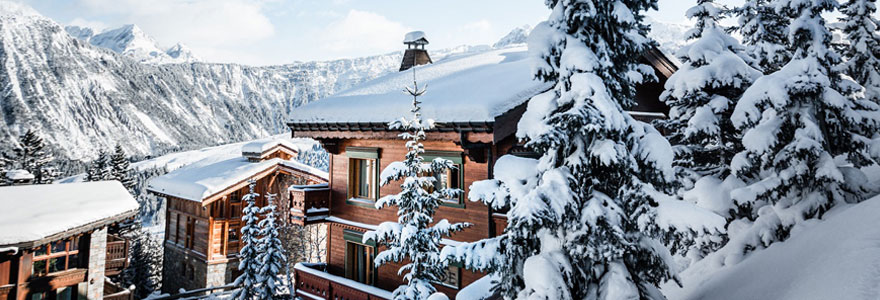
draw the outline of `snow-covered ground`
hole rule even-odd
[[[837,208],[829,212],[824,221],[812,221],[794,229],[788,241],[774,244],[766,249],[752,253],[738,264],[720,267],[711,255],[687,269],[680,274],[685,287],[681,288],[670,282],[661,287],[668,299],[704,299],[708,300],[745,299],[805,300],[812,299],[880,299],[880,225],[880,196],[876,196],[861,203]]]

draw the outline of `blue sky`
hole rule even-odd
[[[527,24],[532,26],[546,18],[550,11],[541,0],[439,0],[433,1],[351,0],[64,0],[22,0],[43,14],[65,25],[83,25],[99,29],[116,27],[126,24],[136,24],[163,46],[170,46],[179,41],[187,45],[204,60],[215,62],[233,62],[255,65],[281,64],[295,61],[322,60],[379,54],[402,49],[401,41],[405,33],[412,30],[424,30],[432,44],[428,47],[437,49],[466,44],[491,44],[515,27]],[[674,0],[659,0],[660,10],[648,14],[652,17],[665,22],[685,23],[684,11],[696,1]],[[721,2],[734,4],[742,1],[730,0]]]

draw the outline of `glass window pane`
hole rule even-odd
[[[34,261],[32,267],[32,273],[36,276],[41,276],[46,274],[46,265],[47,261],[45,260],[42,260],[38,261]]]
[[[46,245],[40,247],[35,250],[34,256],[39,256],[46,255],[48,254],[47,249],[48,246]]]
[[[42,300],[43,298],[43,293],[34,293],[33,295],[32,293],[30,299],[33,300]]]
[[[51,251],[53,253],[58,253],[65,252],[66,250],[66,241],[64,240],[60,241],[58,241],[51,243],[52,248]]]
[[[65,257],[55,257],[57,258],[53,258],[49,259],[49,272],[51,273],[65,270]]]
[[[70,252],[71,251],[73,251],[78,250],[79,246],[79,237],[73,237],[69,247]]]
[[[68,256],[68,269],[78,268],[79,267],[78,262],[78,254],[73,254]]]
[[[57,294],[56,299],[59,300],[68,300],[72,299],[71,294],[72,296],[72,287],[66,287],[58,290],[56,296]]]

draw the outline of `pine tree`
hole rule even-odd
[[[114,153],[110,155],[110,158],[108,166],[109,170],[109,179],[118,181],[131,191],[134,187],[135,181],[131,174],[130,163],[128,157],[120,145],[117,144],[114,150]]]
[[[737,28],[743,36],[743,43],[751,57],[755,59],[756,65],[766,75],[777,71],[789,61],[791,57],[790,47],[787,35],[790,18],[777,12],[774,0],[746,0],[743,5],[735,9],[735,14],[739,17]]]
[[[792,227],[806,219],[821,218],[824,213],[837,204],[861,200],[865,192],[851,179],[865,176],[857,169],[872,162],[865,149],[869,139],[858,132],[877,132],[877,105],[871,102],[853,97],[858,85],[842,76],[835,68],[840,62],[839,55],[830,47],[831,35],[821,14],[835,8],[836,2],[832,0],[803,1],[799,0],[782,0],[778,3],[782,13],[794,18],[789,29],[789,39],[794,51],[792,60],[777,72],[761,77],[746,91],[734,110],[732,121],[744,133],[742,143],[745,149],[734,157],[731,167],[737,176],[748,182],[747,186],[733,191],[732,199],[747,211],[741,213],[747,217],[732,225],[740,229],[724,249],[729,263],[735,263],[747,252],[786,239]]]
[[[110,156],[104,151],[100,150],[97,158],[92,161],[87,170],[85,181],[100,181],[107,180],[111,179]]]
[[[258,256],[261,251],[259,238],[260,230],[258,223],[260,209],[255,204],[255,199],[260,195],[254,192],[256,182],[251,179],[249,188],[250,192],[241,199],[247,203],[242,213],[242,221],[244,225],[241,230],[241,236],[240,240],[243,245],[241,248],[238,256],[240,261],[238,268],[241,274],[235,281],[234,284],[238,288],[234,295],[234,299],[245,300],[258,299],[259,293],[259,282],[258,274],[260,273]]]
[[[126,284],[135,286],[135,292],[140,299],[145,298],[152,293],[159,290],[161,285],[161,273],[163,255],[161,242],[151,235],[152,234],[137,221],[137,226],[129,238],[131,240],[130,257],[130,267],[126,268],[124,272],[124,276]]]
[[[435,189],[436,177],[429,175],[444,173],[455,165],[449,160],[438,158],[429,163],[424,163],[423,158],[424,148],[421,142],[426,136],[425,131],[434,128],[434,123],[431,119],[422,121],[418,97],[424,93],[425,89],[420,89],[415,79],[415,68],[413,68],[413,88],[405,88],[413,98],[412,118],[399,120],[389,123],[390,128],[404,130],[399,136],[406,140],[407,153],[404,161],[393,162],[382,172],[381,177],[383,186],[402,179],[400,193],[383,197],[376,202],[376,207],[391,206],[398,206],[398,222],[383,222],[377,230],[368,232],[364,235],[364,240],[372,240],[385,244],[388,248],[377,255],[375,259],[376,266],[392,262],[409,261],[398,270],[404,277],[405,284],[398,287],[393,293],[392,298],[396,300],[425,300],[437,291],[431,283],[440,281],[448,265],[440,256],[440,240],[468,226],[466,223],[451,224],[445,219],[438,221],[432,227],[434,213],[441,203],[441,199],[457,197],[462,192],[458,189],[450,188]]]
[[[35,131],[29,129],[19,139],[20,147],[14,149],[16,156],[16,160],[20,168],[26,170],[35,176],[34,182],[38,184],[43,184],[52,183],[55,173],[48,169],[48,166],[54,159],[51,153],[46,151],[44,141]]]
[[[681,184],[681,193],[685,195],[691,191],[703,188],[699,185],[710,185],[720,195],[710,199],[708,195],[701,195],[696,205],[710,209],[723,216],[731,218],[731,211],[737,211],[725,193],[725,185],[736,182],[736,178],[728,178],[731,173],[729,166],[734,155],[742,150],[740,135],[730,119],[735,105],[744,92],[762,73],[751,66],[752,60],[741,45],[718,24],[718,20],[726,13],[726,9],[718,6],[711,0],[698,0],[697,5],[687,11],[687,16],[696,20],[696,26],[687,33],[691,43],[680,50],[678,56],[683,65],[667,81],[660,99],[670,107],[669,118],[657,123],[668,132],[667,137],[674,146],[676,173]],[[695,245],[705,254],[720,247],[724,237],[720,236],[708,245]]]
[[[537,55],[536,78],[555,84],[553,89],[531,98],[519,124],[517,136],[528,140],[525,146],[543,155],[537,160],[505,156],[495,163],[495,179],[473,183],[469,199],[482,199],[495,209],[508,209],[508,226],[499,237],[444,250],[444,255],[463,261],[467,267],[488,270],[501,279],[495,289],[508,299],[664,299],[656,285],[674,277],[669,252],[661,243],[662,236],[670,233],[657,222],[661,215],[657,205],[668,200],[673,178],[671,145],[652,127],[635,120],[624,111],[633,107],[636,84],[653,79],[653,69],[637,62],[642,53],[655,45],[646,38],[643,11],[656,8],[656,1],[601,1],[551,0],[546,3],[553,9],[549,20],[538,25],[530,34],[529,51]],[[494,253],[501,255],[473,256],[467,253]]]
[[[258,273],[257,278],[259,282],[256,286],[258,287],[259,299],[279,299],[284,298],[279,296],[280,289],[284,284],[279,275],[286,262],[286,258],[282,244],[279,238],[279,229],[276,220],[276,206],[274,202],[276,194],[267,194],[268,205],[262,208],[260,212],[265,218],[259,221],[260,233],[261,238],[259,242],[260,246],[260,251],[256,259],[258,263]]]
[[[843,32],[850,46],[845,48],[843,54],[846,59],[845,68],[846,73],[865,88],[865,97],[876,103],[880,103],[880,35],[877,31],[880,23],[874,16],[877,10],[875,0],[850,0],[841,6],[840,10],[845,16],[840,19],[844,24]]]

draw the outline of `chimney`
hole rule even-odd
[[[405,71],[415,66],[433,63],[424,47],[429,43],[425,36],[424,32],[420,31],[413,31],[405,35],[404,43],[407,47],[399,71]]]

